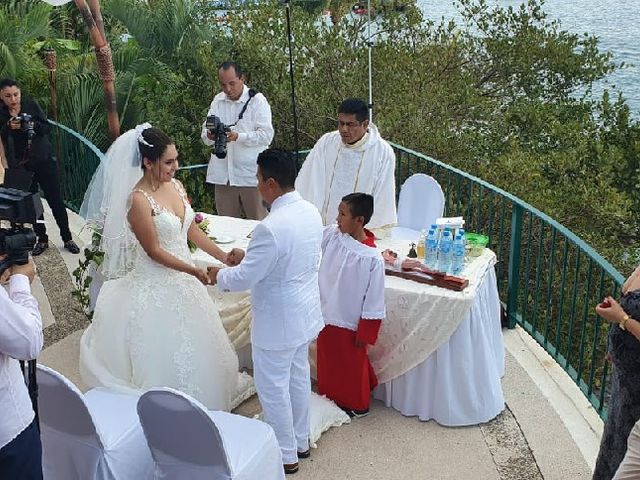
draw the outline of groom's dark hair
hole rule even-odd
[[[294,188],[295,181],[297,173],[296,162],[295,158],[292,152],[280,149],[266,149],[258,155],[257,163],[260,168],[263,181],[265,181],[269,178],[273,178],[278,184],[280,188],[285,190]]]

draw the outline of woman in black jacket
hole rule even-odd
[[[0,138],[3,144],[8,168],[24,170],[33,174],[30,191],[36,192],[42,189],[59,228],[65,249],[76,255],[81,250],[72,239],[66,209],[63,203],[56,162],[48,136],[51,129],[45,114],[35,101],[21,97],[21,91],[15,80],[3,79],[0,83]],[[34,228],[38,240],[32,252],[33,255],[38,255],[48,248],[48,238],[42,216]]]

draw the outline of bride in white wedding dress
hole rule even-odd
[[[187,238],[209,254],[228,264],[236,264],[241,260],[242,251],[223,252],[194,223],[194,214],[181,184],[173,178],[178,166],[177,151],[171,140],[160,130],[146,124],[122,135],[112,146],[91,183],[80,213],[102,231],[101,248],[105,253],[102,272],[109,280],[104,283],[98,297],[92,323],[82,336],[80,348],[80,370],[83,380],[90,386],[101,386],[134,393],[161,386],[173,387],[195,397],[211,409],[227,411],[254,392],[251,377],[238,373],[238,358],[230,343],[215,306],[204,285],[208,283],[207,272],[194,265],[187,244]]]

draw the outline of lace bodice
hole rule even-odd
[[[146,197],[150,204],[158,238],[161,247],[165,250],[181,260],[191,264],[193,263],[187,243],[187,235],[189,228],[195,217],[195,213],[188,202],[186,194],[177,182],[173,180],[174,185],[181,197],[185,208],[184,219],[182,219],[172,212],[161,205],[147,192],[138,188],[132,191],[141,193]],[[142,268],[156,266],[160,266],[147,255],[140,246],[137,268]]]

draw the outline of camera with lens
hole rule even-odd
[[[20,121],[20,130],[26,133],[29,140],[30,140],[35,136],[34,123],[32,116],[26,113],[22,113],[14,117],[14,119]]]
[[[211,115],[206,118],[205,127],[214,138],[214,153],[216,157],[222,159],[227,156],[227,133],[231,129],[221,121],[220,118],[215,115]]]
[[[28,263],[30,253],[36,242],[36,236],[33,230],[25,225],[34,225],[42,213],[43,209],[39,194],[12,188],[0,187],[0,255],[7,255],[0,262],[0,274],[13,265],[24,265]]]

